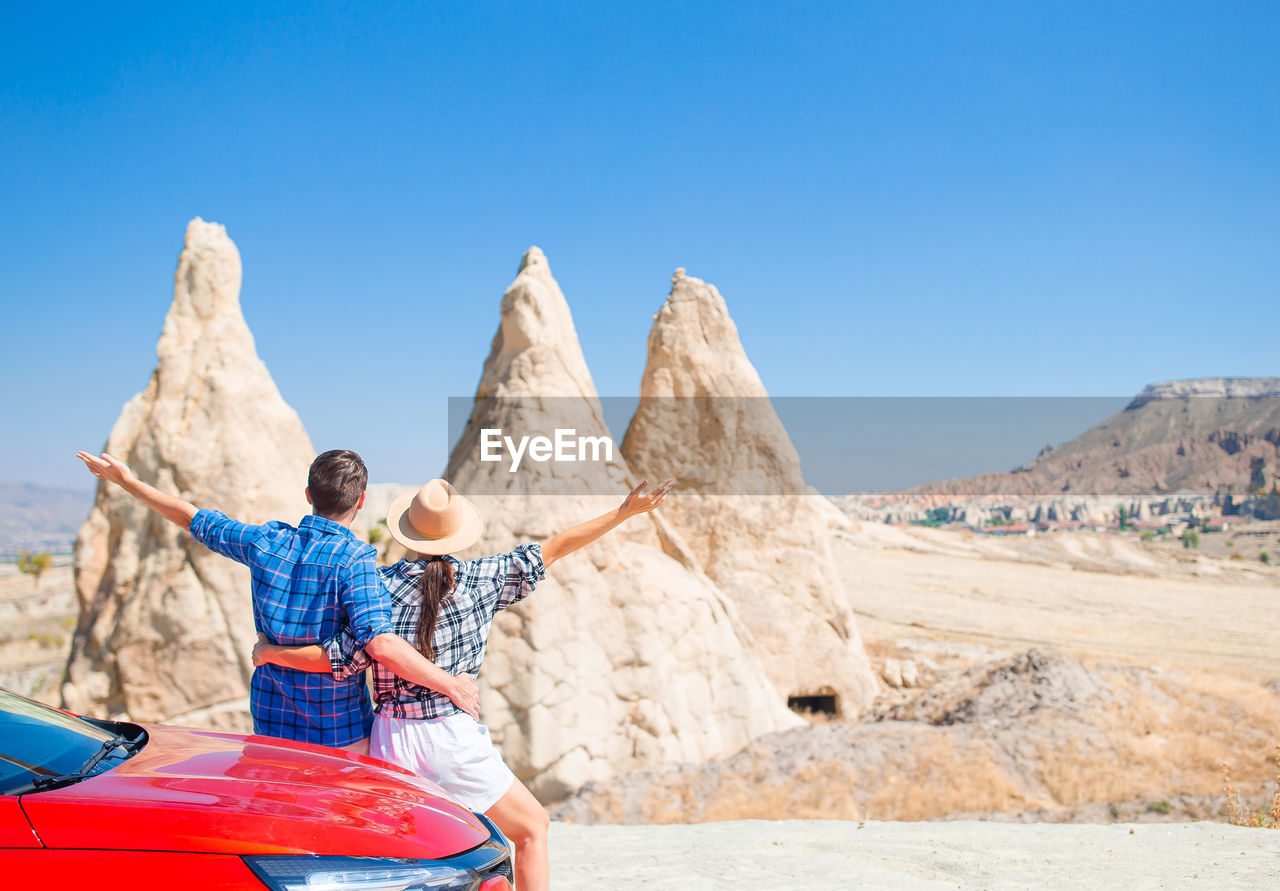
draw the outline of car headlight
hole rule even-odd
[[[373,858],[330,856],[269,856],[243,858],[268,887],[282,891],[414,891],[422,889],[470,889],[479,876],[475,870],[448,865],[437,861],[421,861],[393,858]]]
[[[493,824],[482,815],[477,815],[490,831],[490,839],[468,852],[440,860],[316,855],[276,855],[246,856],[242,858],[264,884],[275,891],[472,891],[511,887],[507,882],[511,876],[510,851],[505,839]]]

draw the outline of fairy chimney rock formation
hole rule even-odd
[[[247,568],[213,553],[115,487],[99,481],[94,505],[75,545],[75,577],[81,613],[63,688],[63,700],[72,710],[105,716],[247,729],[249,658],[254,636]],[[260,357],[240,308],[241,261],[222,224],[190,221],[175,277],[174,296],[157,347],[158,363],[146,388],[125,405],[104,449],[127,463],[139,478],[191,502],[254,523],[278,518],[292,523],[309,511],[303,493],[313,450],[299,417],[280,395]]]
[[[850,716],[869,706],[877,687],[830,546],[830,514],[825,501],[806,486],[795,449],[741,343],[725,302],[716,288],[677,269],[668,298],[653,320],[639,405],[624,438],[622,453],[636,475],[663,474],[675,477],[679,486],[664,508],[667,521],[718,587],[732,597],[756,642],[769,675],[783,697],[802,697]]]
[[[544,801],[556,800],[589,781],[659,764],[698,761],[734,752],[756,735],[798,723],[770,685],[731,604],[707,577],[664,552],[659,514],[637,516],[596,543],[556,564],[531,598],[497,616],[480,679],[482,712],[509,764]],[[482,540],[462,557],[501,552],[522,541],[539,540],[618,507],[632,478],[619,452],[598,461],[526,463],[513,475],[505,463],[479,461],[480,430],[497,429],[516,437],[570,426],[580,435],[609,436],[567,304],[540,249],[530,248],[502,301],[501,320],[478,388],[475,408],[451,456],[445,477],[478,505],[487,522]]]

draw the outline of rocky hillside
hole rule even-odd
[[[1252,486],[1270,489],[1280,460],[1280,378],[1213,378],[1150,384],[1120,412],[1057,448],[1048,448],[1018,471],[926,484],[906,490],[902,495],[1006,495],[1019,496],[1141,494],[1164,494],[1184,490],[1212,491],[1232,486],[1243,494]]]
[[[1277,731],[1276,692],[1256,683],[1103,663],[1088,666],[1054,650],[1034,649],[961,668],[925,667],[917,688],[893,691],[859,721],[822,722],[761,737],[730,758],[637,773],[606,782],[593,783],[552,808],[553,817],[575,823],[689,823],[743,819],[978,819],[1017,822],[1087,822],[1228,819],[1232,804],[1223,793],[1222,763],[1229,762],[1246,811],[1268,806],[1276,766],[1267,759]]]

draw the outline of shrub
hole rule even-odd
[[[1276,779],[1277,788],[1273,795],[1269,809],[1265,811],[1260,810],[1252,814],[1246,814],[1240,802],[1238,790],[1231,780],[1230,763],[1224,762],[1222,767],[1229,820],[1233,825],[1257,828],[1280,829],[1280,744],[1275,749],[1272,759],[1277,768]]]
[[[1200,543],[1199,539],[1199,535],[1197,531],[1187,527],[1181,534],[1181,539],[1184,549],[1198,548]]]
[[[35,555],[24,549],[20,552],[17,562],[18,569],[23,573],[32,575],[37,586],[41,576],[51,565],[51,553],[46,551]]]
[[[945,507],[940,507],[926,510],[925,515],[925,519],[911,521],[913,525],[936,527],[942,526],[949,522],[950,513],[950,509]]]
[[[1270,564],[1270,554],[1266,551],[1262,551],[1259,556],[1260,561],[1265,564]]]

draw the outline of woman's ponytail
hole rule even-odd
[[[451,562],[440,557],[434,557],[425,565],[420,584],[421,596],[421,606],[416,635],[417,649],[429,660],[433,660],[435,656],[433,641],[435,627],[443,600],[453,591],[455,584],[454,570]]]

